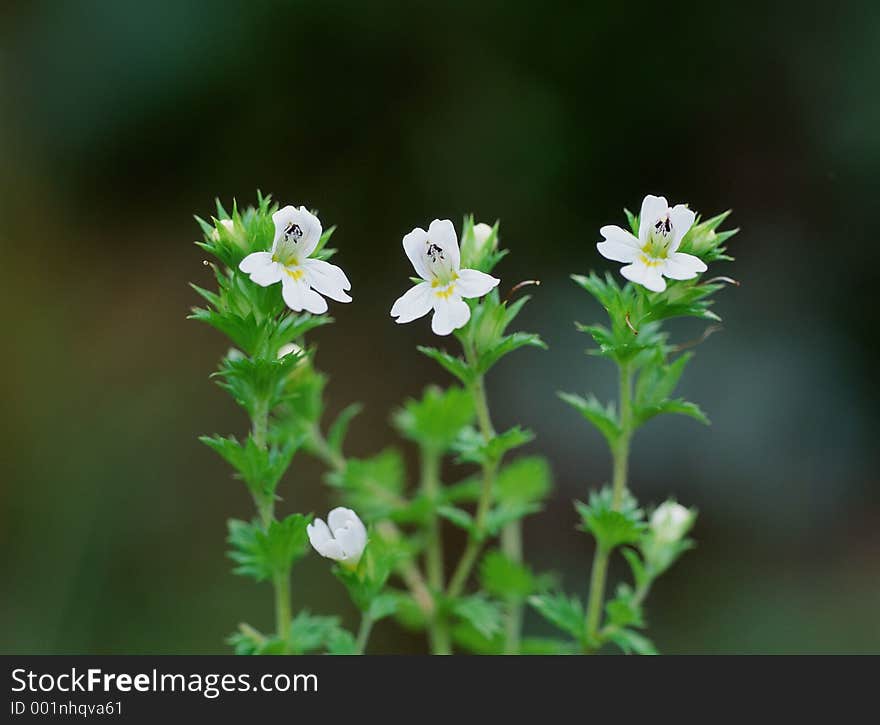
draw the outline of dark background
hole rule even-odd
[[[644,193],[659,193],[709,215],[733,207],[735,264],[712,267],[743,282],[719,296],[726,329],[703,344],[680,390],[705,408],[714,426],[666,417],[647,425],[634,442],[631,485],[643,501],[656,503],[669,493],[700,509],[696,549],[659,583],[648,604],[651,630],[662,652],[863,652],[880,650],[880,487],[878,483],[876,367],[877,192],[880,175],[880,9],[875,2],[835,3],[814,14],[804,3],[542,3],[248,2],[137,2],[23,3],[0,22],[0,237],[3,247],[3,429],[0,441],[0,648],[7,652],[224,652],[223,638],[241,621],[271,626],[271,591],[230,574],[224,554],[225,518],[250,516],[250,499],[215,455],[195,441],[199,432],[243,432],[244,415],[207,377],[228,345],[217,332],[184,319],[195,299],[186,282],[208,282],[191,214],[211,215],[214,197],[251,203],[258,187],[283,202],[316,206],[325,225],[338,224],[339,261],[353,282],[354,304],[331,306],[338,323],[315,333],[332,413],[356,399],[368,407],[352,429],[349,452],[366,456],[393,441],[388,411],[429,382],[448,378],[413,348],[432,339],[427,320],[398,328],[387,313],[412,273],[399,245],[403,233],[436,217],[502,219],[502,238],[512,253],[498,269],[504,287],[534,276],[544,281],[519,323],[542,334],[552,349],[520,351],[499,365],[488,386],[497,425],[529,425],[556,473],[555,499],[525,527],[530,563],[562,572],[568,590],[585,592],[591,552],[569,502],[605,481],[611,467],[600,437],[554,396],[557,389],[613,394],[613,370],[606,362],[581,355],[588,342],[571,323],[599,319],[602,311],[567,279],[570,273],[610,267],[594,250],[601,224],[623,222],[622,206],[637,210]],[[325,561],[313,555],[295,569],[294,605],[355,619]],[[299,457],[282,487],[285,509],[324,512],[330,503],[319,466]],[[415,651],[422,642],[385,622],[375,632],[373,651]],[[700,324],[674,325],[681,340],[700,334]],[[549,632],[530,617],[530,632]]]

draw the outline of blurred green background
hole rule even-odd
[[[505,288],[526,277],[544,280],[519,323],[542,334],[552,349],[519,351],[498,367],[488,387],[498,425],[522,422],[539,435],[529,449],[549,456],[557,479],[553,503],[525,526],[531,564],[559,570],[568,590],[585,592],[591,552],[569,502],[606,480],[611,466],[599,436],[554,396],[557,389],[613,395],[613,368],[582,353],[588,342],[571,324],[596,320],[603,312],[567,279],[570,273],[610,268],[594,249],[602,223],[623,223],[622,206],[636,210],[644,193],[660,193],[710,215],[733,207],[735,264],[712,269],[743,281],[718,300],[726,329],[703,344],[681,387],[715,422],[707,429],[688,419],[661,418],[635,439],[631,485],[644,502],[658,502],[669,493],[700,509],[696,548],[657,587],[647,607],[653,636],[664,652],[867,652],[880,650],[880,488],[877,445],[877,197],[880,174],[880,6],[869,1],[828,5],[815,15],[802,3],[456,3],[251,1],[247,3],[87,1],[10,6],[0,27],[0,237],[3,247],[3,434],[0,440],[0,649],[7,652],[227,652],[223,639],[241,621],[270,626],[271,590],[231,575],[224,553],[225,518],[251,515],[245,489],[195,436],[204,432],[243,432],[246,419],[207,376],[228,346],[217,332],[184,319],[196,297],[186,282],[207,282],[192,214],[211,215],[214,197],[250,203],[258,187],[282,202],[316,206],[325,225],[337,224],[338,259],[353,282],[354,304],[331,306],[338,323],[317,332],[320,366],[333,377],[328,392],[331,413],[355,399],[367,404],[348,441],[352,455],[367,455],[392,441],[389,410],[445,374],[414,350],[432,339],[427,320],[398,328],[387,314],[411,272],[399,245],[403,233],[436,217],[502,219],[502,240],[513,252],[498,269]],[[296,568],[294,606],[356,618],[326,562],[313,555]],[[324,512],[330,503],[319,466],[299,457],[281,489],[285,509]],[[419,651],[421,641],[384,621],[373,639],[374,652]],[[675,325],[679,340],[699,335],[700,325]],[[549,631],[530,617],[530,632]]]

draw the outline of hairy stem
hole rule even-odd
[[[505,654],[518,654],[520,650],[523,613],[523,602],[517,598],[510,598],[507,603],[507,607],[505,627]],[[513,521],[503,527],[501,534],[501,542],[502,550],[506,557],[515,563],[521,563],[523,558],[522,543],[522,521]]]
[[[275,593],[275,602],[276,630],[278,638],[282,641],[284,652],[288,652],[288,642],[291,618],[290,576],[288,571],[276,572],[273,578],[273,582]]]
[[[425,555],[427,579],[432,592],[439,593],[444,590],[444,563],[440,521],[436,513],[440,491],[440,457],[437,452],[424,447],[421,452],[421,487],[423,493],[431,503],[432,512],[426,527],[427,538]],[[428,626],[429,642],[433,654],[449,654],[451,650],[447,623],[444,616],[435,610]]]
[[[613,468],[612,487],[612,509],[619,510],[622,504],[627,485],[629,446],[632,433],[631,407],[632,385],[632,373],[631,362],[620,363],[619,374],[619,383],[620,423],[621,433],[612,449]],[[586,619],[586,630],[588,638],[587,649],[592,652],[598,646],[601,623],[609,556],[610,552],[597,544],[591,574],[590,591]]]
[[[366,648],[374,622],[373,618],[368,613],[363,613],[356,641],[356,652],[361,655],[365,654]]]
[[[474,522],[474,530],[469,539],[461,558],[451,579],[447,594],[453,598],[460,595],[482,546],[484,535],[485,521],[491,505],[495,478],[499,462],[493,458],[487,458],[482,465],[482,487]],[[484,443],[489,443],[495,436],[490,417],[483,376],[477,374],[471,387],[476,409],[477,417]],[[464,345],[465,355],[472,369],[476,370],[476,354],[470,345]]]
[[[275,608],[276,634],[283,644],[283,652],[288,652],[288,640],[291,617],[291,606],[290,575],[289,571],[279,571],[274,574],[273,581]],[[254,408],[252,419],[252,434],[255,444],[264,450],[267,446],[267,439],[269,407],[265,401],[258,401]],[[257,498],[256,503],[259,515],[264,531],[268,531],[275,518],[274,507],[274,496],[270,493]]]

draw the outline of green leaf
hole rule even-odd
[[[645,587],[650,583],[650,578],[644,564],[636,551],[626,547],[620,550],[624,557],[627,561],[633,574],[633,579],[636,587],[640,589]]]
[[[475,414],[474,400],[470,392],[458,387],[452,387],[444,391],[435,386],[428,386],[420,400],[408,400],[402,409],[394,415],[394,422],[399,431],[406,437],[437,453],[445,452],[451,447],[463,429],[473,421]]]
[[[407,504],[402,497],[404,488],[405,469],[402,457],[399,451],[391,447],[370,458],[366,459],[348,459],[344,470],[330,473],[327,479],[330,484],[344,491],[347,501],[364,519],[381,519]]]
[[[244,481],[250,491],[259,498],[272,497],[281,478],[287,469],[300,441],[289,437],[284,446],[270,446],[262,449],[250,435],[242,446],[233,436],[226,437],[216,436],[201,436],[199,440],[216,452],[237,471],[236,477]]]
[[[529,456],[520,458],[500,469],[495,482],[497,499],[504,505],[520,505],[537,503],[544,499],[551,489],[551,474],[549,465],[545,458],[537,456]]]
[[[455,600],[451,610],[458,616],[467,621],[478,632],[485,637],[490,638],[502,629],[502,611],[499,604],[488,599],[481,593]]]
[[[524,655],[568,655],[579,654],[581,650],[580,646],[574,642],[550,638],[527,637],[522,640],[521,644],[520,653]]]
[[[445,369],[460,380],[463,384],[468,385],[473,381],[473,373],[464,360],[432,347],[418,346],[418,350],[428,357],[436,361]]]
[[[305,654],[323,649],[334,641],[338,646],[341,640],[347,633],[341,628],[337,617],[325,616],[315,616],[304,610],[291,621],[288,640],[288,646],[291,654]]]
[[[634,600],[633,590],[627,584],[620,584],[618,588],[615,597],[607,602],[605,608],[609,623],[614,626],[621,627],[635,626],[644,627],[641,608]]]
[[[242,575],[250,576],[259,581],[270,579],[275,573],[286,573],[296,560],[306,554],[309,549],[309,542],[306,529],[311,520],[311,516],[293,514],[280,521],[274,520],[265,532],[259,522],[255,521],[250,523],[233,519],[228,521],[228,542],[232,548],[228,555],[237,565],[233,572]]]
[[[542,510],[540,504],[513,503],[515,504],[503,504],[496,507],[489,511],[486,517],[484,529],[480,537],[493,536],[500,532],[507,524]]]
[[[535,591],[536,587],[534,576],[528,567],[523,564],[514,562],[499,551],[490,551],[484,557],[480,566],[480,580],[482,588],[490,594],[501,598],[522,601]]]
[[[358,647],[354,636],[348,631],[342,628],[338,628],[329,633],[326,642],[327,655],[354,655],[358,654]]]
[[[437,508],[437,514],[448,520],[455,525],[470,533],[474,533],[475,530],[473,517],[467,511],[453,506],[444,505]]]
[[[599,546],[607,552],[622,544],[639,542],[646,527],[643,511],[637,507],[635,500],[627,494],[618,510],[614,510],[612,491],[607,487],[599,492],[591,493],[589,505],[576,500],[575,507],[582,519],[583,530],[590,532],[596,539]]]
[[[361,612],[370,612],[375,605],[379,613],[392,605],[387,599],[376,604],[376,600],[383,597],[382,591],[397,562],[406,554],[399,542],[388,542],[374,531],[370,533],[366,548],[356,568],[352,570],[341,565],[334,567],[333,572],[346,587],[352,600]]]
[[[393,593],[388,593],[378,594],[372,601],[369,608],[368,613],[373,621],[377,621],[392,615],[397,611],[398,597]]]
[[[481,464],[488,461],[499,461],[506,452],[530,442],[534,439],[534,434],[530,431],[517,426],[497,435],[487,442],[483,438],[482,434],[470,427],[464,429],[455,444],[454,448],[458,453],[458,461]]]
[[[516,332],[510,335],[505,336],[482,352],[478,360],[477,369],[482,375],[487,372],[503,357],[516,350],[526,346],[541,348],[546,350],[547,346],[537,333]]]
[[[341,456],[344,440],[351,421],[355,417],[362,411],[363,407],[360,403],[355,403],[348,406],[344,409],[340,413],[333,424],[330,428],[327,435],[327,443],[331,450]]]
[[[559,397],[565,402],[580,412],[582,416],[596,427],[611,447],[615,445],[621,434],[621,429],[616,411],[613,402],[604,407],[594,395],[590,394],[587,398],[572,394],[560,392]]]
[[[452,637],[456,644],[462,649],[478,655],[498,655],[503,653],[504,647],[504,634],[499,631],[488,637],[475,628],[469,621],[462,619],[455,624],[452,629]]]
[[[652,642],[645,636],[632,630],[626,629],[621,629],[611,633],[608,638],[619,646],[624,653],[629,654],[634,653],[642,655],[657,655],[658,653]]]
[[[547,620],[572,636],[579,642],[583,642],[586,637],[585,612],[580,601],[573,597],[569,597],[562,593],[545,593],[531,596],[528,600],[529,604],[534,608]]]

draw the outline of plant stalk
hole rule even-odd
[[[632,368],[630,362],[620,363],[619,374],[619,385],[620,421],[621,433],[612,449],[613,474],[612,481],[612,507],[615,511],[620,509],[627,486],[629,447],[632,431],[631,408],[632,386]],[[607,574],[608,562],[610,552],[597,544],[591,573],[590,592],[586,617],[587,651],[593,651],[598,647]]]

